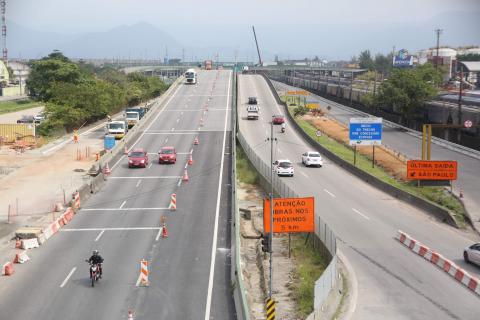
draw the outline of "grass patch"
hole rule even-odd
[[[305,319],[314,309],[314,290],[315,282],[322,274],[328,264],[325,258],[320,253],[319,248],[313,248],[311,240],[306,246],[305,242],[306,236],[299,234],[293,234],[291,240],[292,253],[296,261],[294,296],[297,302],[297,311],[300,318]]]
[[[0,102],[0,114],[2,114],[19,111],[27,109],[36,107],[40,107],[41,105],[40,103],[26,99],[27,100],[22,100],[8,101]]]
[[[356,167],[366,172],[395,187],[420,197],[448,209],[452,212],[459,227],[465,227],[465,211],[459,200],[454,197],[443,189],[443,187],[417,187],[415,182],[408,182],[398,181],[387,173],[382,167],[376,166],[373,169],[371,159],[357,152],[356,163]],[[317,130],[315,127],[305,120],[299,119],[295,119],[300,126],[308,135],[314,139],[321,145],[344,160],[352,164],[354,160],[353,150],[345,145],[325,135],[317,138],[315,134]],[[289,111],[293,116],[293,107],[289,107]]]
[[[237,176],[240,182],[248,184],[257,184],[259,179],[258,174],[256,170],[250,162],[242,148],[238,142],[236,145],[236,162]]]

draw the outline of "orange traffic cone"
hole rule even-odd
[[[187,169],[184,170],[183,181],[189,181],[189,177],[188,174]]]
[[[105,166],[103,174],[104,173],[105,175],[109,175],[111,173],[111,169],[109,168],[108,161]]]
[[[198,137],[195,137],[194,144],[195,145],[199,145],[199,141]]]
[[[128,312],[128,319],[131,320],[129,319],[133,320],[134,319],[133,314],[133,313],[130,309]]]
[[[22,246],[20,238],[17,237],[16,239],[15,248],[17,249],[21,249],[21,245]]]
[[[126,145],[125,144],[124,151],[124,155],[127,155],[128,153],[128,149]]]
[[[188,165],[193,165],[193,160],[192,153],[190,153],[190,156],[188,161]]]
[[[162,238],[168,238],[168,232],[165,221],[162,226]]]

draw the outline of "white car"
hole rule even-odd
[[[290,160],[284,159],[286,160],[278,160],[274,162],[275,169],[275,173],[279,176],[289,176],[293,177],[294,175],[294,170],[292,162]]]
[[[480,243],[476,243],[464,249],[464,253],[463,254],[465,262],[477,264],[479,267],[480,265]]]
[[[306,166],[315,166],[322,167],[323,165],[323,160],[320,154],[321,153],[319,153],[315,151],[309,151],[302,154],[302,163]]]

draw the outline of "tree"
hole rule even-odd
[[[382,74],[387,74],[392,68],[392,61],[393,59],[392,54],[390,54],[386,56],[380,53],[375,55],[374,67],[376,71],[377,71]]]
[[[73,63],[60,52],[59,51],[55,51],[48,56],[31,63],[30,64],[30,73],[26,83],[30,93],[30,96],[35,99],[45,101],[49,101],[52,96],[52,86],[57,82],[73,83],[74,84],[79,82],[81,77],[81,73],[77,64]]]
[[[458,61],[480,61],[480,54],[476,53],[468,53],[466,54],[458,54],[457,57]]]
[[[388,79],[381,84],[378,91],[378,95],[374,97],[370,93],[362,100],[367,104],[371,106],[391,107],[396,112],[400,113],[402,117],[400,123],[408,122],[412,119],[415,113],[423,106],[424,102],[435,96],[438,92],[435,84],[441,79],[441,74],[430,64],[425,64],[413,69],[394,69]]]
[[[373,70],[375,66],[375,65],[370,52],[369,50],[365,50],[361,52],[358,58],[360,68],[364,69]]]

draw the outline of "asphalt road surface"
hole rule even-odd
[[[0,289],[0,318],[8,319],[127,319],[128,309],[133,311],[136,319],[233,319],[236,314],[231,296],[230,265],[230,205],[230,153],[231,71],[210,71],[198,73],[198,85],[181,85],[147,126],[134,147],[143,147],[150,153],[150,164],[147,168],[129,169],[125,156],[120,159],[102,190],[87,201],[72,222],[40,248],[29,251],[31,261],[20,267],[12,277],[2,277]],[[105,260],[103,277],[93,289],[90,285],[87,260],[93,249],[98,249]],[[172,165],[158,165],[157,150],[166,145],[176,146],[178,154],[177,163]],[[142,258],[149,262],[149,287],[137,286]],[[188,167],[189,182],[181,181],[192,149],[194,164]],[[161,238],[161,218],[165,214],[169,238]],[[177,196],[177,211],[168,211],[170,197],[175,192]],[[192,143],[197,135],[200,142],[199,146]],[[203,116],[204,126],[199,125]]]
[[[274,135],[278,140],[275,149],[275,159],[290,159],[294,164],[296,176],[282,178],[284,182],[301,196],[315,196],[316,216],[325,220],[337,235],[339,247],[354,268],[358,284],[358,299],[353,319],[478,319],[480,308],[480,299],[466,288],[448,275],[423,259],[411,252],[394,239],[397,230],[403,230],[418,240],[449,258],[478,277],[480,269],[462,262],[462,249],[474,241],[478,241],[478,237],[458,231],[446,225],[436,222],[425,213],[374,188],[325,159],[323,168],[305,168],[301,163],[301,154],[310,149],[294,130],[291,124],[287,122],[285,134],[280,133],[280,126],[274,126]],[[277,104],[265,80],[259,75],[239,75],[239,99],[238,112],[240,129],[250,146],[268,163],[270,159],[270,145],[266,140],[270,133],[270,122],[273,114],[283,113],[282,107]],[[246,104],[249,96],[257,96],[260,107],[260,120],[243,120],[246,115]]]
[[[432,160],[456,160],[458,163],[458,180],[454,181],[453,185],[457,193],[462,188],[465,202],[469,211],[473,213],[476,217],[480,217],[480,199],[479,195],[480,177],[480,160],[433,143],[432,142],[431,156]],[[397,151],[405,155],[410,159],[421,159],[421,138],[413,136],[395,128],[384,127],[382,135],[382,143]],[[332,109],[328,112],[330,116],[347,125],[351,117],[359,116],[352,109],[348,109],[337,103],[316,95],[311,96],[324,104],[330,105]],[[299,89],[282,83],[274,81],[274,85],[281,90],[294,90]]]

